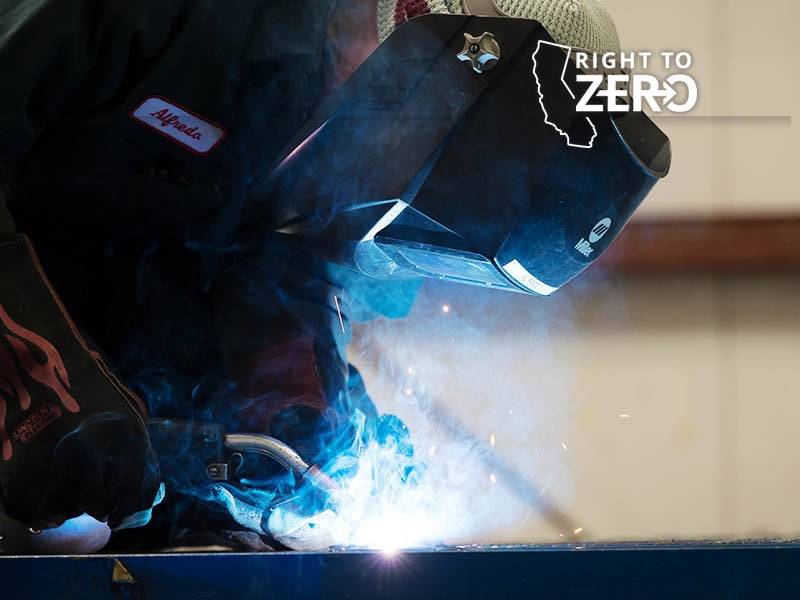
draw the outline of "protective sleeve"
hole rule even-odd
[[[98,108],[137,81],[155,61],[192,11],[201,11],[208,2],[176,0],[138,0],[134,2],[110,2],[102,0],[0,0],[0,70],[9,83],[0,97],[0,162],[10,162],[21,156],[46,127],[66,124]]]

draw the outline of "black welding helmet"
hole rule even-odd
[[[531,19],[426,13],[399,25],[338,91],[328,98],[280,158],[268,182],[271,207],[280,207],[280,232],[301,237],[303,243],[334,262],[347,263],[373,278],[425,276],[548,296],[581,272],[607,248],[657,181],[669,172],[670,140],[642,112],[576,112],[578,70],[568,47],[557,45],[541,23]]]

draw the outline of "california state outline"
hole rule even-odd
[[[536,80],[540,105],[543,111],[546,124],[552,127],[562,136],[566,138],[568,146],[579,148],[591,148],[597,135],[597,130],[593,122],[587,116],[577,114],[576,95],[567,82],[565,77],[572,50],[571,47],[539,39],[537,47],[532,56],[533,62],[533,74]],[[563,67],[559,70],[548,70],[541,66],[559,60],[563,62]]]

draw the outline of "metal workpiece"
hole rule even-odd
[[[595,598],[599,597],[667,599],[685,597],[733,599],[794,597],[797,591],[800,548],[797,544],[646,544],[518,547],[491,546],[419,550],[389,554],[377,552],[307,552],[126,555],[0,558],[0,574],[4,598],[48,599],[57,598],[88,600],[115,598],[146,598],[150,600],[181,598],[374,598]]]

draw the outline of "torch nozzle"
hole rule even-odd
[[[250,452],[268,456],[295,474],[298,478],[307,480],[323,491],[330,493],[340,489],[338,485],[334,480],[324,473],[315,465],[308,465],[297,452],[285,443],[266,435],[247,433],[225,434],[224,444],[227,449],[240,452]]]

